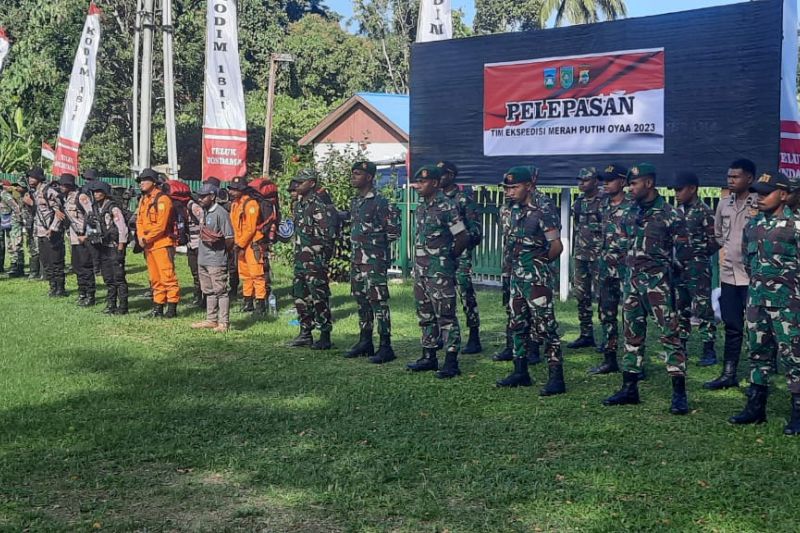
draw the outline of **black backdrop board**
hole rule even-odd
[[[738,157],[752,158],[760,169],[777,168],[779,155],[782,6],[781,0],[762,0],[693,11],[531,32],[520,32],[412,45],[410,91],[411,169],[445,158],[456,163],[465,184],[498,184],[505,170],[516,165],[537,165],[541,170],[541,185],[574,185],[578,168],[595,165],[600,170],[613,161],[629,166],[645,160],[657,166],[660,185],[668,185],[675,171],[692,168],[700,177],[703,186],[723,186],[729,162]],[[661,47],[665,49],[664,154],[518,156],[485,157],[483,144],[484,64]]]

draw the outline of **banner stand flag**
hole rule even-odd
[[[1,73],[3,68],[5,59],[10,51],[10,40],[7,35],[6,31],[4,27],[0,26],[0,71]]]
[[[452,20],[451,0],[421,0],[419,12],[417,35],[416,42],[427,42],[451,39],[453,35]]]
[[[79,176],[79,151],[82,135],[90,114],[94,98],[96,82],[96,61],[101,35],[101,23],[100,18],[102,11],[92,2],[89,7],[88,15],[83,29],[74,62],[61,119],[53,169],[53,174],[58,176],[66,173]]]
[[[41,147],[41,157],[50,161],[54,161],[55,157],[55,151],[47,142],[42,142]]]
[[[236,3],[228,0],[209,0],[207,11],[206,61],[204,100],[204,111],[202,161],[202,180],[213,177],[228,181],[238,176],[246,175],[247,130],[244,99],[239,60]]]
[[[780,117],[781,121],[780,134],[780,159],[779,170],[792,177],[800,176],[800,112],[798,112],[796,74],[797,76],[798,48],[797,23],[797,7],[796,0],[784,0],[783,9],[783,37],[782,60],[781,103]]]

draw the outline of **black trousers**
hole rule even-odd
[[[95,294],[96,286],[93,264],[93,247],[87,243],[71,245],[71,262],[73,270],[76,275],[78,288],[79,292]]]
[[[747,301],[748,286],[739,286],[723,283],[721,284],[720,309],[725,328],[724,361],[739,361],[744,336],[745,322],[745,313]]]
[[[200,282],[198,266],[198,257],[199,249],[187,248],[187,253],[188,263],[191,273],[193,279],[194,295],[199,298],[202,297],[202,291],[200,286]]]
[[[91,245],[87,245],[87,249],[88,249],[91,257],[92,265],[93,272],[95,276],[101,275],[100,261],[100,257],[99,250],[96,246]]]
[[[127,309],[128,303],[128,287],[125,270],[125,251],[118,251],[116,247],[102,246],[95,246],[100,263],[101,271],[105,283],[107,287],[107,303],[112,307],[116,307]]]
[[[65,252],[64,235],[62,231],[56,233],[52,233],[50,237],[38,237],[40,259],[45,271],[45,278],[52,284],[58,284],[63,285],[65,277]]]

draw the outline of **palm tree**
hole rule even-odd
[[[543,0],[540,8],[539,19],[543,25],[555,12],[555,27],[561,26],[565,20],[574,24],[594,23],[603,20],[613,20],[627,16],[625,0]]]

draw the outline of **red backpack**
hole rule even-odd
[[[184,182],[175,178],[174,180],[167,180],[160,185],[161,193],[167,195],[172,200],[173,206],[173,220],[174,234],[177,239],[177,244],[181,246],[185,245],[189,242],[188,203],[192,198],[190,187]],[[154,204],[157,204],[158,198],[157,196]]]
[[[277,229],[280,223],[281,219],[277,185],[266,178],[257,178],[247,184],[250,189],[249,193],[252,198],[257,201],[259,205],[260,213],[257,229],[270,244],[276,241]]]

